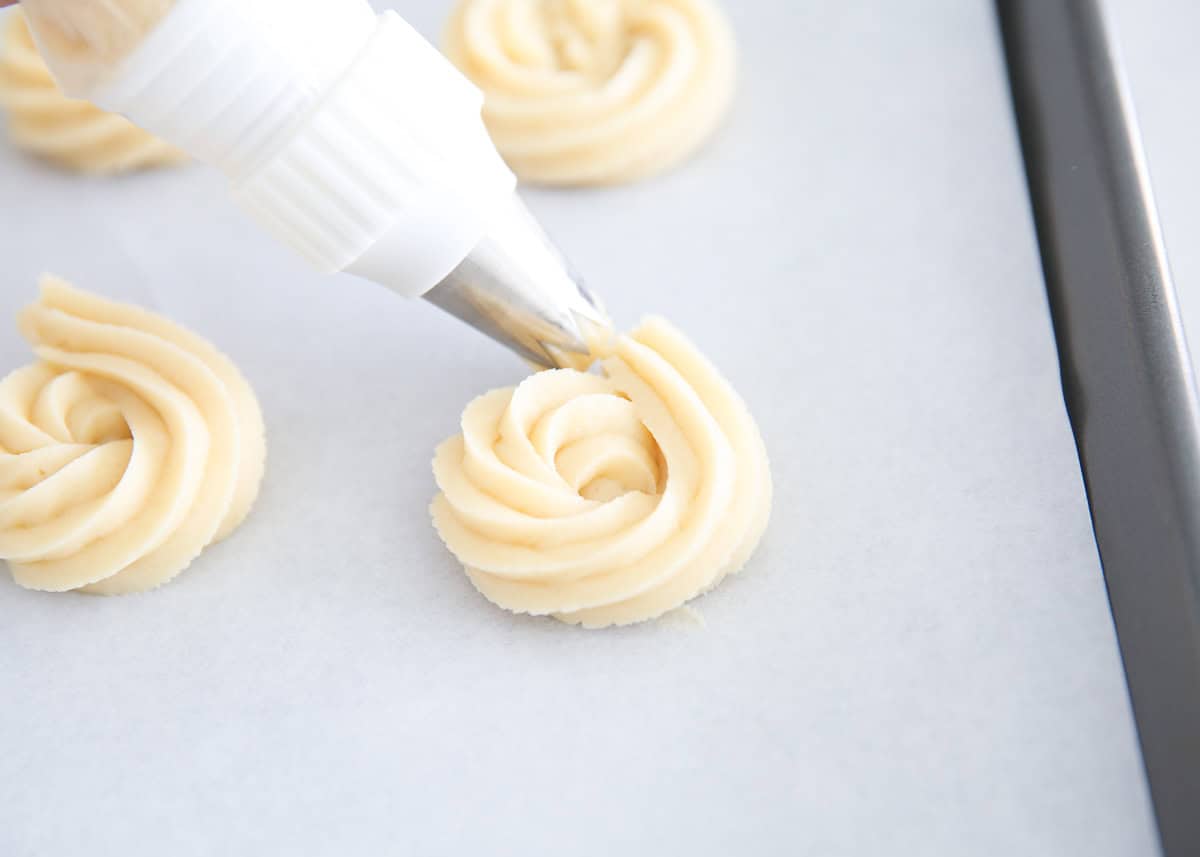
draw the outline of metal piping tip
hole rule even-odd
[[[515,194],[479,245],[443,280],[423,297],[505,346],[540,368],[566,367],[583,369],[601,354],[611,334],[611,322],[599,301],[586,287]]]

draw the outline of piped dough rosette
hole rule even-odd
[[[551,614],[564,621],[592,627],[632,623],[656,617],[703,593],[743,566],[759,542],[768,520],[772,484],[765,449],[753,418],[727,382],[688,340],[662,319],[652,319],[614,342],[612,353],[601,362],[602,376],[563,368],[536,373],[514,388],[497,389],[469,403],[462,417],[462,434],[445,441],[435,453],[434,473],[441,492],[431,505],[435,527],[481,593],[497,605],[518,613]]]
[[[62,93],[39,53],[22,11],[14,10],[0,17],[0,106],[6,110],[9,136],[17,146],[66,168],[85,173],[110,174],[179,163],[187,158],[184,153],[118,115],[106,112],[88,102],[69,98]]]
[[[498,149],[521,179],[538,183],[569,185],[625,182],[665,170],[687,157],[708,138],[727,110],[734,88],[736,52],[732,30],[712,0],[461,0],[444,35],[446,55],[485,92],[484,120]]]
[[[203,339],[150,312],[99,298],[49,276],[42,279],[40,299],[20,314],[19,325],[39,360],[0,380],[0,553],[20,586],[47,591],[81,590],[108,595],[155,588],[185,569],[207,545],[228,535],[246,516],[256,496],[263,471],[265,452],[262,415],[252,390],[230,360]]]

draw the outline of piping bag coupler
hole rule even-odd
[[[117,113],[221,170],[230,179],[233,198],[253,219],[324,272],[343,271],[373,280],[405,296],[426,298],[540,366],[585,365],[592,344],[610,329],[606,314],[515,195],[516,180],[491,143],[481,119],[483,94],[395,12],[376,14],[364,0],[179,0],[123,60],[86,82],[46,49],[47,60],[68,92]]]

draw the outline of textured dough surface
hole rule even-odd
[[[536,373],[516,387],[494,390],[469,403],[462,417],[462,433],[438,446],[433,469],[440,491],[431,508],[436,529],[481,593],[497,605],[518,613],[546,615],[591,627],[632,623],[660,616],[707,590],[744,565],[765,531],[771,502],[771,481],[765,448],[753,417],[728,383],[685,337],[664,320],[651,318],[628,336],[618,337],[601,364],[603,376],[563,368]]]
[[[484,120],[498,149],[521,179],[537,183],[575,185],[625,182],[660,172],[682,161],[708,138],[726,112],[733,93],[736,61],[733,32],[712,0],[462,0],[451,18],[444,37],[447,56],[485,92]]]
[[[231,361],[203,339],[152,313],[91,295],[53,277],[44,276],[39,300],[20,313],[19,326],[39,360],[0,380],[0,553],[20,586],[47,591],[83,590],[108,595],[157,587],[183,570],[207,545],[228,535],[246,516],[259,490],[265,459],[263,419],[253,391]]]
[[[19,9],[0,16],[0,104],[6,112],[9,136],[17,146],[66,168],[88,174],[111,174],[174,164],[187,160],[184,153],[118,115],[106,112],[88,102],[69,98],[59,88],[37,49],[24,16]]]

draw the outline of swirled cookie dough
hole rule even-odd
[[[538,183],[571,185],[625,182],[659,172],[683,160],[706,140],[726,112],[734,87],[736,53],[732,30],[712,0],[462,0],[446,28],[446,55],[485,92],[484,120],[499,150],[521,179]]]
[[[592,627],[631,623],[657,617],[711,588],[744,565],[765,530],[772,496],[766,451],[752,416],[728,383],[688,340],[663,319],[650,319],[628,336],[618,337],[601,365],[603,376],[563,368],[536,373],[515,388],[497,389],[471,402],[462,416],[462,433],[441,444],[435,455],[434,473],[441,492],[431,506],[436,528],[481,593],[496,604],[517,613],[552,614],[564,621]]]
[[[106,112],[88,102],[72,99],[62,93],[38,51],[23,14],[17,9],[0,17],[0,105],[7,113],[8,134],[17,146],[68,169],[91,174],[111,174],[179,163],[187,158],[185,154],[118,115]]]
[[[48,276],[42,279],[40,299],[21,313],[18,324],[39,360],[0,380],[0,557],[7,561],[16,583],[31,589],[115,594],[149,589],[168,581],[186,567],[207,545],[228,535],[246,516],[259,490],[265,452],[262,415],[252,390],[231,361],[203,339],[148,311],[102,299]]]

